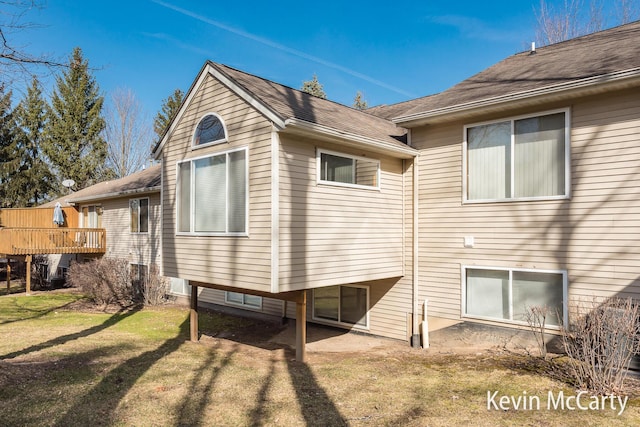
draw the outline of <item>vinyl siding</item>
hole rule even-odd
[[[273,316],[280,317],[282,316],[282,301],[277,299],[262,297],[262,309],[253,308],[225,302],[225,291],[209,288],[200,287],[198,298],[200,302],[210,303],[212,304],[223,305],[240,309],[263,313]],[[295,306],[295,304],[289,303],[291,305]]]
[[[463,122],[413,130],[413,142],[420,151],[420,255],[419,259],[421,299],[429,298],[430,314],[453,318],[461,317],[461,265],[491,266],[533,269],[568,270],[569,300],[593,296],[632,295],[638,297],[639,287],[640,244],[636,238],[640,229],[640,146],[637,141],[640,130],[640,90],[582,99],[571,105],[555,106],[528,112],[539,113],[558,107],[571,107],[571,200],[462,204],[463,154]],[[474,236],[475,248],[463,248],[464,236]],[[498,119],[502,117],[489,117],[481,119]]]
[[[159,265],[161,256],[160,251],[160,222],[161,217],[160,200],[160,194],[156,193],[123,198],[105,200],[100,203],[103,209],[102,223],[107,233],[107,250],[105,256],[109,257],[125,259],[131,263],[149,265],[155,263]],[[129,200],[136,198],[149,198],[149,233],[131,233],[130,228]]]
[[[288,137],[281,137],[280,170],[280,253],[279,270],[281,291],[305,289],[403,276],[402,237],[402,161],[397,159],[368,156],[381,161],[381,191],[356,188],[342,187],[317,183],[316,147],[333,151],[362,156],[366,154],[327,144],[318,145],[311,141]]]
[[[355,330],[379,336],[406,341],[409,337],[409,329],[411,325],[407,321],[407,314],[411,312],[411,282],[409,278],[396,279],[396,278],[364,282],[353,284],[369,287],[369,329],[353,328]],[[345,329],[352,329],[347,326],[329,322],[317,321],[313,319],[313,290],[309,290],[307,294],[307,322],[323,324]],[[296,315],[296,305],[292,303],[287,303],[287,317],[295,319]]]
[[[271,123],[226,87],[208,75],[197,91],[163,149],[163,229],[164,275],[208,283],[270,292],[270,267],[271,263],[270,238],[271,192],[270,188],[271,164],[270,150],[271,138]],[[248,236],[239,237],[225,236],[192,236],[176,235],[176,163],[186,159],[222,152],[239,147],[248,147],[249,192],[249,203]],[[203,115],[212,111],[220,116],[226,125],[228,136],[228,142],[203,148],[191,150],[191,141],[196,125]]]

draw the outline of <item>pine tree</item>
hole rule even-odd
[[[99,93],[99,88],[88,67],[88,62],[84,59],[80,48],[75,48],[70,58],[69,65],[62,75],[56,78],[56,86],[47,113],[46,142],[43,146],[45,153],[54,168],[58,184],[65,179],[74,179],[76,189],[81,189],[112,175],[105,165],[107,153],[107,145],[102,136],[105,125],[102,110],[104,99]],[[57,192],[63,193],[58,185]]]
[[[5,207],[16,207],[15,201],[16,195],[19,191],[15,177],[20,165],[20,161],[22,156],[16,135],[16,129],[15,122],[11,108],[11,92],[5,92],[4,85],[0,85],[0,208]]]
[[[21,149],[22,157],[19,173],[16,178],[19,182],[21,189],[18,195],[17,206],[24,207],[35,206],[46,200],[48,194],[52,193],[54,178],[48,165],[44,160],[42,152],[43,134],[46,118],[46,104],[42,96],[42,92],[37,78],[34,76],[26,97],[18,106],[15,111],[15,118],[17,126],[17,135],[18,143]]]
[[[323,99],[327,99],[326,93],[324,92],[322,84],[320,84],[317,78],[317,75],[314,74],[312,80],[303,82],[301,89],[301,91],[305,92],[312,95]]]
[[[158,138],[162,138],[166,130],[177,113],[182,103],[184,95],[180,89],[176,89],[172,95],[163,100],[161,111],[158,112],[154,120],[154,131],[158,136]]]
[[[366,101],[363,97],[361,92],[359,91],[358,91],[354,99],[353,108],[360,110],[364,110],[368,108],[368,105]]]

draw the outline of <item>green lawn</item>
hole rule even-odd
[[[359,426],[398,425],[432,426],[477,425],[569,425],[640,425],[640,399],[631,399],[622,415],[609,408],[594,410],[547,410],[547,393],[575,395],[575,391],[561,383],[527,369],[527,359],[519,356],[488,353],[457,355],[403,348],[399,351],[376,351],[359,353],[310,353],[306,364],[296,362],[292,351],[265,342],[270,330],[248,320],[208,313],[200,314],[200,329],[205,333],[199,343],[188,343],[188,311],[179,307],[152,308],[118,313],[83,312],[70,308],[80,297],[76,295],[51,293],[31,296],[0,296],[0,426],[132,426],[353,425]],[[487,392],[499,391],[498,396],[541,396],[541,409],[487,409]]]

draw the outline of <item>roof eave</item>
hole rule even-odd
[[[489,113],[507,108],[514,108],[535,105],[545,102],[551,102],[580,96],[600,93],[640,85],[640,68],[631,69],[587,78],[521,92],[512,93],[496,97],[488,98],[438,109],[392,118],[393,123],[409,128],[422,125],[445,122],[467,117],[480,113]]]
[[[158,186],[148,187],[122,191],[107,193],[100,194],[84,197],[75,198],[70,197],[64,201],[67,203],[80,203],[119,198],[134,195],[139,195],[150,194],[160,192],[162,186]]]
[[[285,126],[282,132],[310,137],[349,146],[361,148],[364,147],[371,151],[389,155],[400,158],[410,159],[418,155],[418,151],[408,146],[394,145],[384,141],[338,130],[333,128],[294,118],[290,118],[285,121]]]

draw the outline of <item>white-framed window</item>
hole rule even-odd
[[[198,148],[222,143],[227,142],[227,136],[226,127],[221,117],[214,113],[206,113],[199,121],[194,132],[192,143],[192,148]]]
[[[231,292],[225,291],[225,302],[229,304],[237,305],[257,309],[262,309],[262,297],[253,295],[236,292]]]
[[[248,207],[248,152],[247,148],[244,148],[187,160],[177,164],[177,232],[204,235],[246,235],[247,231]]]
[[[317,321],[357,327],[357,328],[368,329],[369,325],[369,317],[368,313],[369,301],[369,288],[365,286],[349,285],[340,285],[313,289],[313,319]]]
[[[171,277],[170,280],[170,293],[178,295],[191,295],[191,286],[188,280],[184,279],[177,278]]]
[[[503,321],[518,324],[527,324],[527,312],[532,307],[546,307],[547,311],[546,325],[557,327],[567,323],[567,272],[562,270],[541,270],[467,266],[462,266],[462,308],[464,317]]]
[[[464,202],[483,202],[558,199],[568,198],[570,189],[570,115],[568,109],[564,109],[503,120],[464,126],[464,141],[465,179],[463,183]]]
[[[148,233],[149,229],[149,198],[141,198],[137,199],[129,199],[130,221],[130,233]]]
[[[318,183],[367,189],[380,189],[380,163],[378,160],[320,149],[317,149],[317,177]]]

